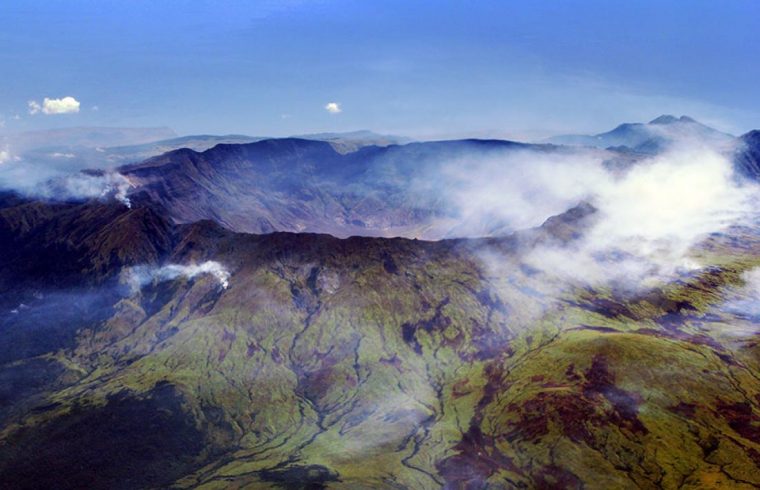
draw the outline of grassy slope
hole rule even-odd
[[[609,291],[567,290],[558,295],[544,276],[527,274],[520,266],[519,254],[508,247],[488,253],[500,263],[499,272],[481,268],[480,256],[463,244],[373,239],[338,240],[325,236],[278,234],[261,237],[234,235],[198,226],[185,229],[170,258],[179,262],[214,258],[233,271],[229,290],[222,290],[210,276],[158,284],[120,302],[106,324],[80,330],[75,347],[42,356],[64,365],[69,382],[46,393],[37,403],[45,409],[28,411],[2,431],[6,461],[34,460],[39,444],[63,444],[44,435],[49,420],[59,424],[73,413],[117,410],[123,395],[189,413],[204,442],[185,466],[167,467],[166,473],[179,487],[254,488],[323,483],[331,488],[535,488],[659,488],[752,487],[760,484],[760,386],[756,337],[735,335],[743,326],[754,332],[751,320],[734,317],[719,308],[728,291],[741,284],[741,272],[760,264],[760,249],[749,235],[736,244],[714,239],[699,253],[721,269],[634,299],[621,299]],[[157,398],[157,388],[172,385],[181,400]],[[193,434],[182,420],[172,421],[183,434]],[[3,477],[14,476],[12,464]]]

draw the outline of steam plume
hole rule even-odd
[[[230,274],[223,265],[215,261],[207,261],[200,264],[183,265],[177,264],[169,264],[159,267],[146,266],[146,265],[131,267],[126,272],[126,281],[135,293],[148,284],[173,280],[181,276],[192,279],[199,275],[208,274],[212,275],[216,278],[223,289],[228,288]]]
[[[110,196],[131,209],[131,202],[127,195],[129,189],[132,185],[127,178],[120,174],[112,172],[99,174],[77,173],[50,180],[36,186],[28,192],[32,195],[49,199],[74,199],[105,198]]]

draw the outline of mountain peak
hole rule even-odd
[[[664,114],[650,121],[649,124],[660,124],[664,125],[667,124],[671,124],[679,121],[680,120],[676,117],[672,115]]]
[[[756,142],[760,143],[760,130],[753,130],[746,133],[739,138],[745,142]]]
[[[649,124],[660,125],[665,125],[677,123],[679,122],[684,123],[696,123],[697,121],[689,116],[683,115],[679,118],[675,116],[668,114],[664,114],[650,121]]]

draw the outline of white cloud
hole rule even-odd
[[[39,103],[33,100],[29,100],[31,101],[28,101],[28,108],[29,114],[33,115],[37,114],[42,111],[40,110],[42,109]]]
[[[337,114],[341,112],[342,112],[342,110],[340,106],[340,103],[336,102],[329,102],[324,106],[325,110],[332,114]]]
[[[34,100],[30,100],[28,103],[29,112],[32,116],[41,112],[46,115],[53,115],[71,113],[78,113],[80,109],[80,102],[73,97],[69,96],[57,99],[44,98],[42,104]]]

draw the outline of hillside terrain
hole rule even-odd
[[[594,208],[584,204],[536,228],[500,238],[428,241],[283,233],[248,235],[231,232],[208,220],[176,226],[153,201],[134,202],[131,209],[112,201],[48,204],[5,195],[0,208],[1,376],[0,480],[8,488],[698,488],[714,487],[753,488],[760,485],[760,383],[755,318],[742,301],[752,301],[745,274],[760,265],[760,236],[750,227],[708,237],[693,253],[711,266],[672,282],[637,293],[561,281],[526,264],[525,255],[539,244],[567,245],[580,238],[596,215]],[[161,274],[169,264],[200,264],[212,261],[224,265],[228,276],[207,273]]]

